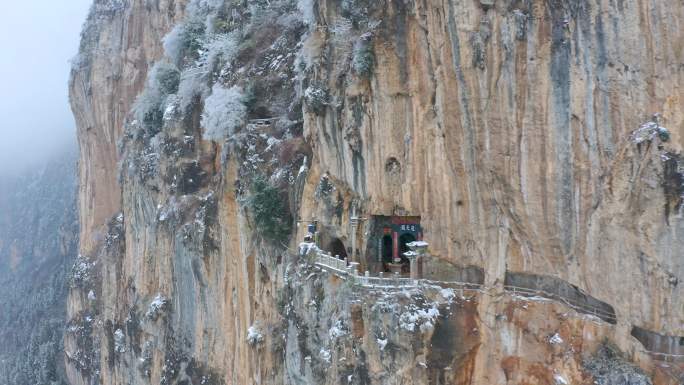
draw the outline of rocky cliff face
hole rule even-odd
[[[69,328],[65,340],[69,380],[74,384],[326,383],[541,384],[585,383],[674,384],[676,373],[653,361],[631,332],[634,326],[672,337],[684,335],[682,220],[684,113],[682,106],[684,6],[660,1],[467,1],[232,1],[96,0],[84,31],[82,47],[71,81],[72,103],[79,127],[81,248],[69,296]],[[484,272],[485,293],[444,293],[439,289],[368,291],[314,269],[295,249],[307,230],[299,221],[318,220],[322,248],[341,246],[364,270],[377,268],[372,235],[375,217],[418,216],[431,254],[424,271],[440,271],[442,280],[454,280],[459,266],[477,266]],[[590,319],[559,304],[521,300],[502,289],[509,272],[558,278],[613,306],[618,320],[615,325]],[[366,219],[357,231],[350,224],[352,209]]]

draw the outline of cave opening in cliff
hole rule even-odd
[[[339,257],[337,258],[344,259],[348,257],[347,252],[344,244],[341,239],[337,238],[332,238],[327,244],[324,249],[330,252],[334,256]]]

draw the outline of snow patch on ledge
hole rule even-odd
[[[553,345],[560,344],[562,344],[564,341],[557,332],[554,335],[549,338],[549,343]]]
[[[247,342],[252,346],[254,346],[262,342],[263,342],[264,338],[261,332],[257,326],[253,325],[248,328]]]

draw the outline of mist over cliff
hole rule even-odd
[[[91,0],[75,0],[59,3],[48,0],[33,0],[18,2],[11,1],[3,4],[3,11],[0,17],[0,44],[6,49],[0,60],[0,78],[4,91],[0,97],[0,113],[3,117],[0,127],[0,175],[19,175],[43,166],[46,161],[63,153],[64,149],[72,145],[75,139],[75,122],[68,103],[68,85],[70,62],[78,47],[78,40],[82,24]]]
[[[78,238],[78,228],[76,212],[77,183],[76,162],[77,149],[72,145],[42,164],[26,169],[20,176],[2,175],[0,187],[0,282],[0,338],[3,342],[0,346],[0,384],[66,384],[63,342],[66,320],[67,279],[77,252]]]
[[[68,276],[78,252],[77,196],[78,190],[77,164],[78,152],[75,133],[75,122],[68,103],[69,60],[76,54],[81,27],[91,0],[60,2],[36,0],[25,2],[5,2],[0,17],[0,44],[5,48],[0,63],[0,80],[4,87],[0,100],[0,179],[0,384],[67,384],[63,340],[67,319],[66,305]]]

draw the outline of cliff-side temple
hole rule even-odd
[[[405,254],[411,250],[407,245],[413,242],[422,240],[423,236],[419,216],[393,216],[371,215],[369,221],[369,228],[368,237],[361,243],[367,245],[364,255],[360,260],[370,271],[377,272],[389,272],[393,269],[408,275],[409,261]]]

